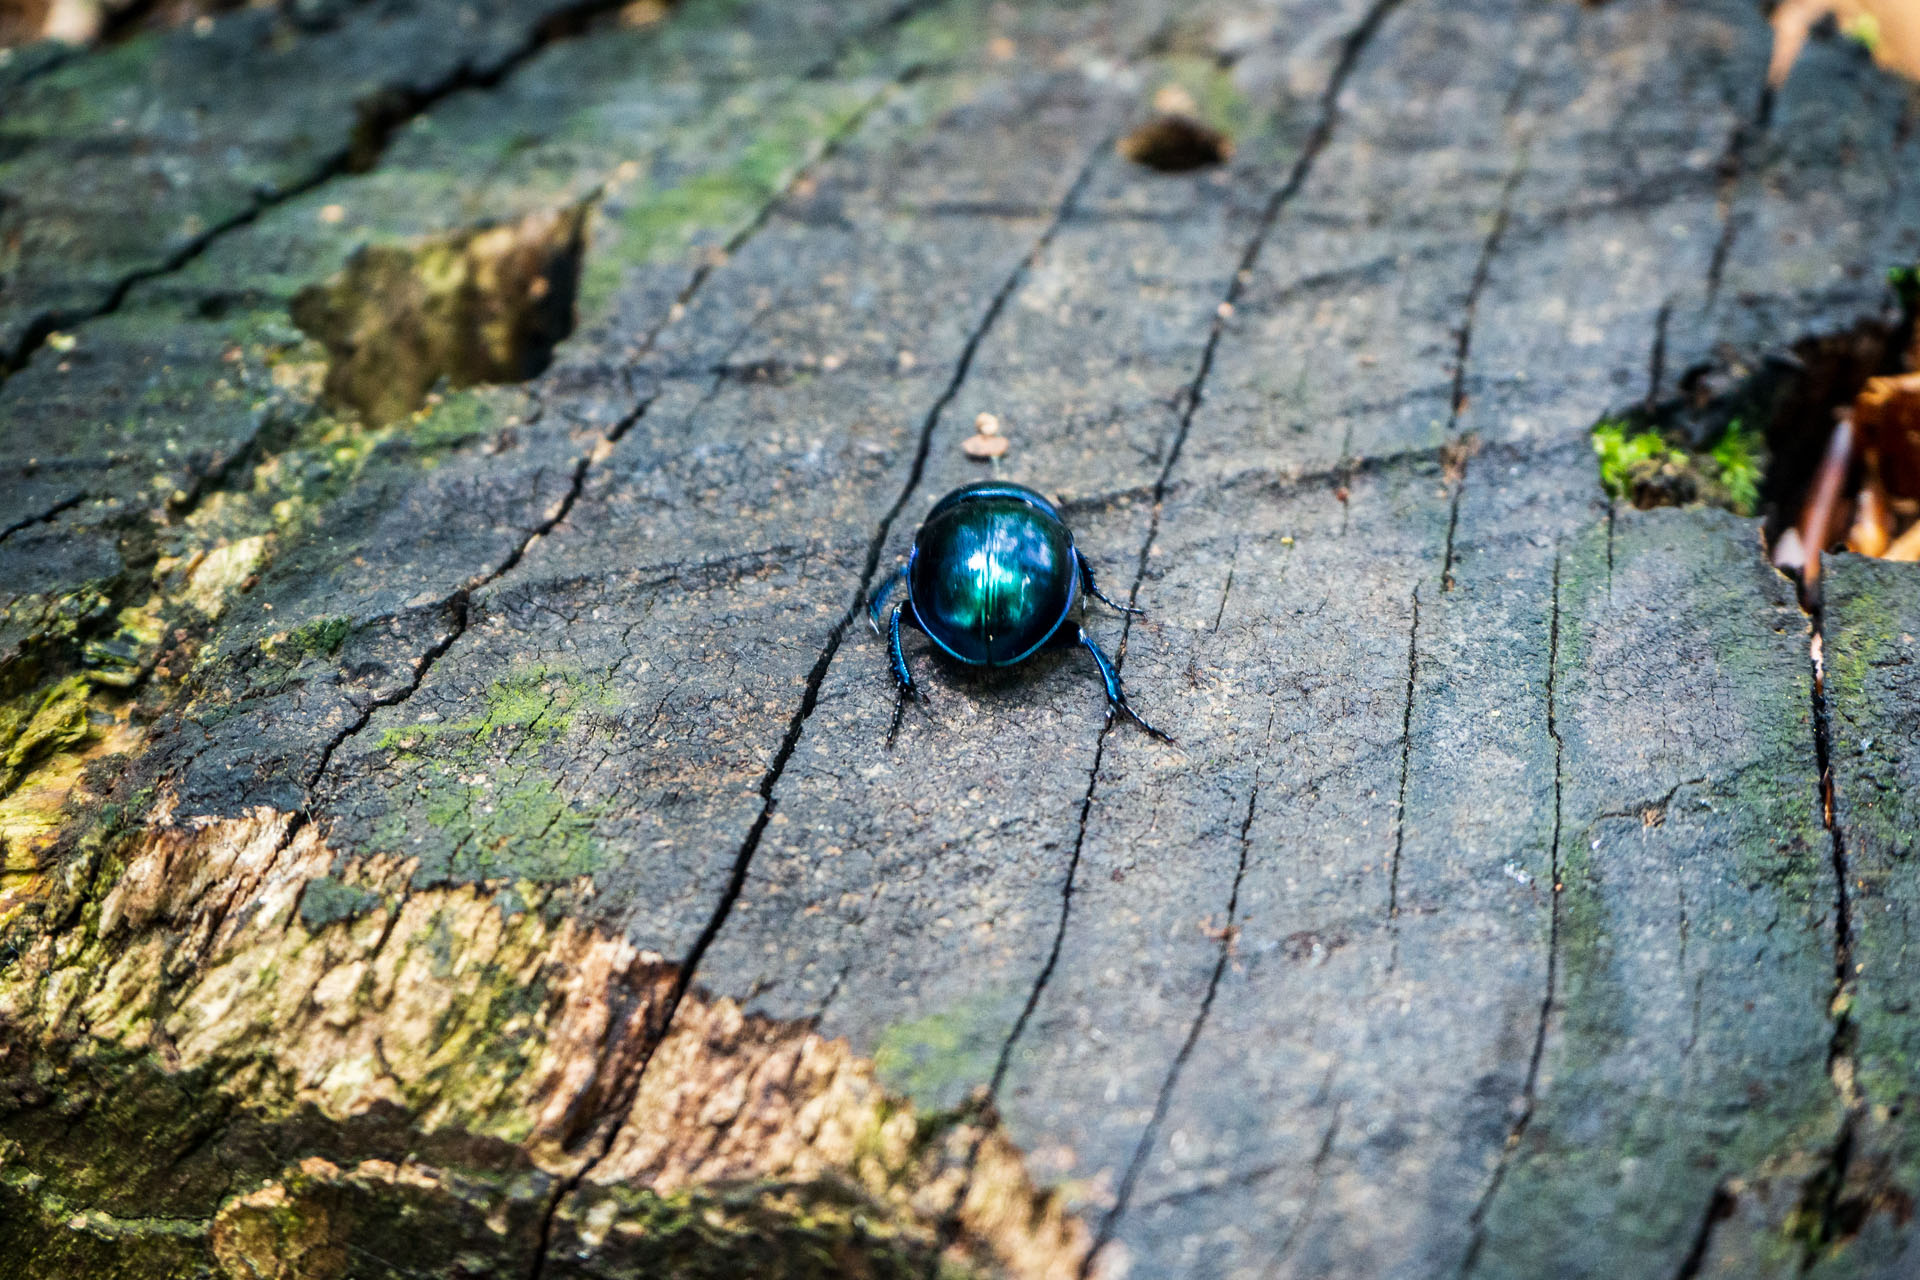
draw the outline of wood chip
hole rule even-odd
[[[1772,564],[1783,571],[1798,573],[1804,568],[1806,561],[1805,547],[1797,528],[1789,527],[1778,538],[1772,551]]]
[[[1823,550],[1840,537],[1848,525],[1844,510],[1843,489],[1856,454],[1856,434],[1850,413],[1843,411],[1838,415],[1827,449],[1813,480],[1798,524],[1800,539],[1805,548],[1805,564],[1802,574],[1802,600],[1811,607],[1819,601],[1820,556]]]
[[[1178,84],[1168,84],[1157,91],[1151,101],[1155,110],[1163,114],[1195,116],[1199,110],[1198,104],[1190,91]]]

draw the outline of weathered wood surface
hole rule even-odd
[[[1764,15],[1746,3],[1373,0],[1018,6],[686,0],[667,14],[533,1],[488,9],[395,0],[312,18],[257,10],[75,56],[26,51],[0,71],[0,450],[7,758],[0,809],[0,1257],[22,1276],[1134,1275],[1139,1276],[1905,1276],[1920,1151],[1911,1135],[1915,645],[1920,591],[1906,566],[1839,562],[1820,641],[1746,522],[1718,511],[1610,509],[1588,446],[1596,419],[1888,312],[1884,268],[1920,256],[1911,96],[1842,42],[1816,42],[1770,100]],[[987,473],[959,448],[989,411],[1014,442],[993,473],[1057,493],[1107,584],[1149,612],[1091,619],[1176,747],[1103,722],[1092,673],[1068,657],[984,681],[928,664],[931,705],[901,710],[856,607],[940,492]],[[381,402],[367,391],[462,381],[489,342],[535,366],[487,305],[522,268],[574,299],[577,324],[538,376]],[[1225,167],[1159,175],[1113,145],[1172,84],[1237,142]]]

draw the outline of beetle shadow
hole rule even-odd
[[[973,699],[986,719],[1016,714],[1031,700],[1039,685],[1047,682],[1062,666],[1075,667],[1077,662],[1086,664],[1085,676],[1095,702],[1104,712],[1104,698],[1098,674],[1084,653],[1074,650],[1045,650],[1013,667],[985,668],[962,663],[931,645],[908,652],[908,661],[915,668],[921,716],[932,719],[931,702],[938,699],[943,691]],[[892,749],[912,698],[899,693],[885,744]]]

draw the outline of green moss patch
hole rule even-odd
[[[1610,497],[1630,502],[1639,509],[1700,503],[1723,507],[1745,517],[1758,513],[1760,485],[1768,456],[1764,436],[1734,418],[1706,450],[1693,449],[1676,433],[1639,427],[1624,419],[1606,419],[1593,428],[1593,446],[1599,462],[1601,484]]]
[[[926,1108],[943,1109],[960,1105],[973,1089],[989,1082],[1012,1019],[1002,999],[986,996],[885,1029],[872,1056],[877,1077],[890,1088]]]
[[[540,667],[521,670],[489,684],[480,714],[447,722],[424,721],[383,731],[378,741],[414,779],[413,795],[380,822],[376,842],[420,860],[419,882],[490,880],[559,881],[590,873],[605,866],[605,851],[594,830],[604,806],[583,802],[563,783],[564,768],[550,762],[548,752],[585,713],[613,707],[602,690],[576,672]]]

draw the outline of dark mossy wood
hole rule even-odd
[[[1740,0],[1036,4],[648,4],[369,5],[243,11],[86,53],[23,52],[0,72],[0,598],[0,1271],[34,1277],[915,1275],[1421,1277],[1905,1275],[1920,1168],[1909,1117],[1916,590],[1911,566],[1838,560],[1818,619],[1764,561],[1757,522],[1701,507],[1640,512],[1607,501],[1589,442],[1594,423],[1742,377],[1803,338],[1893,322],[1885,270],[1920,256],[1912,95],[1845,40],[1815,40],[1778,94],[1762,91],[1770,32]],[[1108,593],[1147,611],[1086,618],[1171,746],[1104,718],[1099,680],[1081,653],[980,677],[916,652],[929,703],[902,707],[861,607],[941,493],[992,476],[1055,495]],[[1122,140],[1156,110],[1189,114],[1233,140],[1224,163],[1161,174]],[[986,413],[1011,443],[991,465],[961,447]]]

